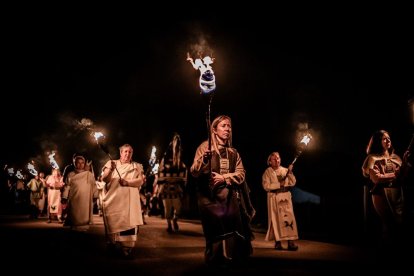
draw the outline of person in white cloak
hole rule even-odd
[[[96,186],[98,194],[97,203],[99,214],[99,216],[103,216],[103,209],[102,205],[103,199],[105,195],[105,187],[106,183],[103,181],[102,180],[102,175],[100,175],[96,181]]]
[[[71,171],[67,176],[62,197],[62,201],[67,201],[67,216],[64,225],[69,226],[75,230],[87,230],[90,224],[93,224],[93,195],[96,188],[94,174],[89,170],[90,164],[87,164],[85,157],[78,155],[73,158],[74,167],[74,171]]]
[[[292,196],[289,187],[296,185],[296,179],[292,171],[293,167],[292,163],[288,168],[281,166],[281,158],[279,152],[274,152],[269,155],[267,161],[268,167],[262,175],[262,185],[267,193],[268,217],[268,228],[265,240],[270,241],[275,241],[275,250],[283,250],[281,241],[286,240],[288,241],[288,250],[296,250],[299,248],[293,241],[298,239],[298,231],[295,216],[293,210]]]
[[[48,215],[48,219],[47,223],[51,223],[53,218],[57,216],[59,223],[63,223],[62,218],[62,213],[61,194],[61,190],[64,185],[63,178],[58,168],[52,169],[52,174],[46,177],[46,185],[48,192],[48,197],[47,195],[48,203],[48,209],[47,213]]]
[[[139,192],[140,188],[144,182],[144,172],[142,164],[132,161],[133,149],[130,144],[125,144],[119,148],[120,152],[120,159],[116,160],[110,160],[104,165],[103,170],[102,180],[107,183],[105,189],[105,195],[102,202],[104,223],[108,242],[108,249],[116,253],[120,252],[124,258],[132,258],[132,251],[135,246],[139,225],[143,225],[143,222]]]

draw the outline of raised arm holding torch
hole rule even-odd
[[[99,143],[99,139],[105,136],[103,134],[102,132],[95,132],[94,135],[96,142],[101,149],[106,153],[111,161],[111,171],[116,170],[117,173],[120,179],[122,179],[120,173],[117,168],[115,162],[113,162],[113,159],[109,152],[108,147],[101,143]],[[102,178],[103,179],[104,179],[110,174],[108,173],[107,175],[103,175]]]

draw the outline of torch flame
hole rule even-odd
[[[104,137],[104,134],[101,132],[94,132],[94,135],[93,135],[97,142],[98,142],[98,140],[102,137]]]
[[[57,169],[59,169],[59,166],[54,158],[54,157],[56,153],[53,150],[52,153],[48,155],[49,161],[52,167],[52,168]]]
[[[294,158],[294,159],[291,164],[293,165],[294,164],[305,149],[309,143],[312,139],[312,138],[311,134],[308,133],[304,135],[299,143],[299,144],[296,150],[296,154]]]
[[[304,135],[304,136],[300,142],[301,143],[306,144],[304,145],[309,145],[307,144],[311,141],[312,137],[310,134],[308,134]]]
[[[10,167],[7,169],[9,175],[12,176],[14,175],[14,168]]]
[[[99,139],[104,138],[105,138],[104,134],[101,132],[94,132],[94,135],[93,135],[95,138],[96,142],[104,152],[110,156],[109,154],[109,150],[106,145],[105,145],[101,143],[99,143]],[[112,159],[112,157],[109,158]]]
[[[159,169],[159,163],[158,163],[154,164],[154,165],[151,171],[152,173],[153,174],[157,174]]]
[[[150,157],[149,163],[151,166],[155,163],[156,159],[156,150],[157,150],[155,146],[152,146],[152,149]]]
[[[24,177],[21,171],[22,170],[17,170],[16,173],[16,177],[19,179],[23,179]]]
[[[210,64],[214,63],[214,58],[209,57],[211,56],[205,56],[202,60],[201,57],[194,60],[191,57],[189,53],[187,51],[187,58],[186,60],[190,62],[195,70],[200,70],[199,84],[200,90],[201,88],[201,93],[206,94],[208,94],[214,92],[216,88],[215,77],[214,72]]]
[[[28,163],[27,166],[28,169],[31,174],[35,176],[39,174],[38,173],[35,169],[34,165],[32,163]]]
[[[159,164],[157,162],[156,154],[156,150],[157,150],[155,146],[152,146],[152,149],[149,161],[149,164],[151,168],[151,173],[153,174],[157,174],[158,172]]]

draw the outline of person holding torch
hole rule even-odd
[[[288,243],[288,250],[296,251],[299,247],[293,241],[298,239],[298,231],[295,217],[293,209],[292,196],[289,188],[294,186],[296,183],[296,179],[293,173],[293,161],[288,168],[281,166],[281,158],[279,152],[272,152],[267,159],[268,168],[264,172],[262,176],[262,185],[267,194],[268,218],[268,228],[265,240],[270,241],[275,241],[275,250],[283,250],[282,241],[287,239]]]
[[[120,156],[118,160],[110,160],[104,165],[103,169],[102,180],[106,182],[105,195],[102,202],[104,223],[108,242],[108,249],[112,251],[116,254],[120,253],[124,258],[132,258],[132,252],[136,242],[139,225],[143,225],[143,219],[141,213],[141,206],[139,193],[139,189],[145,181],[144,176],[144,172],[142,164],[132,161],[133,150],[132,146],[128,144],[124,144],[119,148]]]
[[[401,158],[396,154],[392,144],[390,134],[385,130],[377,130],[372,135],[368,143],[366,150],[367,155],[362,166],[362,172],[363,176],[369,179],[372,189],[370,190],[373,206],[382,223],[382,239],[385,244],[391,244],[400,238],[401,234],[404,210],[404,199],[402,187],[397,181],[402,163]]]
[[[211,142],[211,149],[209,146],[209,141],[205,141],[197,148],[192,166],[190,170],[192,174],[196,179],[197,189],[198,203],[204,235],[206,241],[205,256],[205,260],[208,265],[219,265],[236,263],[244,260],[251,255],[252,251],[251,241],[252,237],[248,219],[245,215],[246,212],[242,202],[243,185],[246,185],[245,178],[245,170],[239,153],[232,145],[232,125],[230,117],[226,116],[218,116],[211,124],[210,132]]]

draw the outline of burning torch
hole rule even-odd
[[[312,138],[311,134],[307,133],[308,134],[305,134],[299,143],[299,146],[297,147],[295,156],[291,164],[292,165],[296,162],[299,157],[312,139]]]
[[[301,155],[306,148],[309,143],[312,139],[312,137],[310,133],[306,133],[302,138],[300,142],[299,143],[298,147],[297,147],[295,156],[293,160],[289,166],[294,164]],[[286,179],[288,175],[289,172],[288,172],[283,179]]]
[[[211,135],[210,131],[211,121],[210,116],[211,118],[211,106],[212,100],[216,86],[214,71],[210,65],[214,62],[214,58],[207,56],[201,59],[201,55],[194,61],[191,57],[189,53],[187,53],[187,59],[192,65],[195,70],[200,70],[199,85],[201,91],[200,94],[207,99],[207,104],[208,102],[206,113],[206,118],[208,137],[208,149],[211,150]]]
[[[96,142],[101,149],[107,154],[111,162],[113,161],[113,159],[109,152],[107,146],[102,143],[99,143],[99,139],[103,138],[105,137],[102,132],[95,132],[93,136],[95,137]],[[122,179],[122,178],[116,166],[115,169],[120,179]]]
[[[49,154],[48,155],[49,161],[53,169],[59,169],[59,166],[54,157],[57,154],[55,153],[57,152],[53,151]]]
[[[27,164],[27,168],[30,173],[34,176],[37,176],[38,174],[37,170],[36,170],[34,165],[34,161],[33,160]]]

